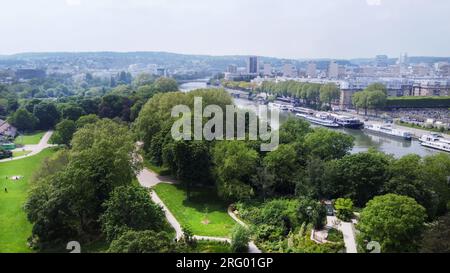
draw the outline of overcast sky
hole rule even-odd
[[[160,51],[216,55],[247,54],[293,58],[342,58],[371,57],[382,53],[396,58],[404,51],[410,55],[439,56],[450,56],[450,1],[446,0],[0,0],[0,54],[25,52],[60,51]]]

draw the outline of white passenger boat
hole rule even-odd
[[[393,128],[391,124],[366,124],[364,127],[365,130],[370,132],[377,133],[394,137],[401,138],[405,140],[411,140],[412,138],[412,133],[408,131]]]
[[[443,151],[450,152],[450,139],[446,139],[441,135],[436,133],[434,134],[422,135],[420,139],[418,140],[420,141],[422,146],[431,148]]]
[[[339,125],[345,128],[356,129],[362,129],[364,126],[364,122],[356,118],[349,116],[339,115],[335,114],[331,114],[330,113],[329,118],[333,120]]]
[[[334,121],[327,118],[327,116],[323,115],[320,113],[319,113],[315,115],[316,116],[301,114],[296,114],[296,116],[303,118],[310,122],[314,124],[317,124],[322,126],[336,128],[340,126],[335,122]]]
[[[284,104],[273,103],[269,103],[269,108],[274,109],[281,111],[287,111],[289,110],[289,106]]]

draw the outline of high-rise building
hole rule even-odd
[[[265,76],[272,76],[272,65],[269,63],[264,63],[263,70],[264,77]]]
[[[388,65],[388,56],[386,55],[377,55],[375,59],[375,63],[377,67],[387,67]]]
[[[235,65],[228,65],[227,70],[228,73],[236,74],[237,72],[237,66]]]
[[[309,63],[308,64],[306,74],[309,78],[316,78],[317,76],[317,67],[316,63],[312,62],[311,62]]]
[[[401,65],[407,65],[409,61],[408,60],[408,54],[406,53],[402,54],[401,54],[399,59],[398,62]]]
[[[328,72],[328,77],[332,79],[338,79],[339,77],[339,64],[335,61],[331,61],[329,65]]]
[[[258,57],[254,56],[250,56],[248,59],[247,64],[247,73],[250,74],[258,74],[259,72],[259,70]]]
[[[287,63],[288,64],[284,64],[283,69],[283,75],[284,77],[293,78],[298,76],[298,73],[296,68],[293,64]]]

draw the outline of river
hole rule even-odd
[[[355,140],[353,150],[352,148],[352,153],[365,152],[371,147],[388,154],[393,154],[396,158],[412,153],[424,156],[435,154],[439,152],[435,150],[423,147],[417,140],[409,141],[394,138],[387,136],[382,136],[370,133],[360,130],[355,130],[339,128],[340,129],[333,129],[353,136]],[[205,82],[190,82],[185,84],[180,85],[180,91],[187,92],[201,88],[208,88]],[[245,108],[251,106],[255,106],[255,102],[243,99],[234,99],[235,104],[240,107]],[[280,124],[282,124],[290,117],[296,118],[292,113],[282,112],[281,111],[279,124],[271,124],[273,128],[278,128]]]

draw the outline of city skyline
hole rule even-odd
[[[0,17],[0,33],[4,38],[0,46],[0,56],[25,52],[86,52],[109,51],[119,52],[154,51],[220,56],[229,55],[252,55],[294,59],[338,59],[371,58],[382,53],[394,58],[407,51],[410,56],[450,56],[450,36],[446,35],[450,21],[446,13],[450,6],[449,1],[439,0],[428,1],[420,0],[340,0],[303,1],[281,0],[275,6],[269,1],[217,1],[213,3],[203,0],[182,1],[178,0],[161,1],[132,0],[125,3],[114,0],[42,0],[34,1],[21,0],[2,4],[3,11]]]

